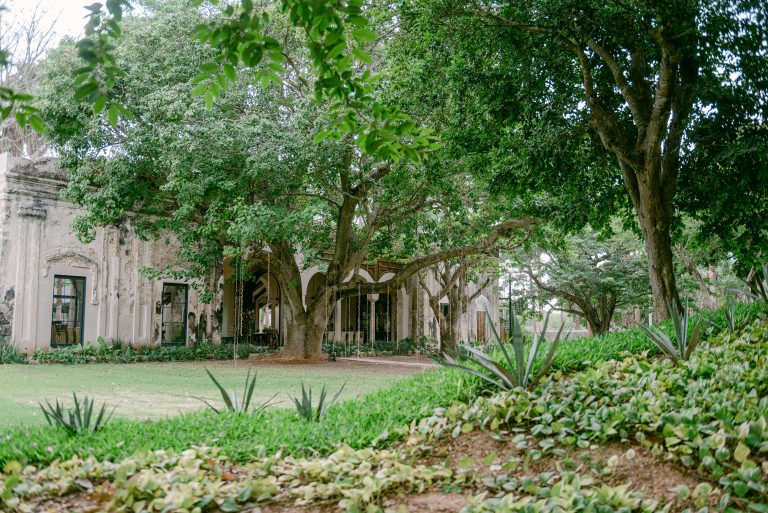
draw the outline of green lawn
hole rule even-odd
[[[256,401],[265,401],[277,392],[278,406],[288,407],[292,396],[300,393],[301,382],[310,384],[318,390],[325,383],[332,392],[347,383],[340,399],[351,399],[386,386],[394,381],[419,371],[414,368],[338,362],[329,364],[291,365],[251,365],[245,362],[217,361],[213,362],[196,362],[66,365],[0,365],[0,430],[23,425],[38,425],[44,422],[37,401],[61,399],[70,402],[73,391],[95,397],[117,407],[115,415],[131,419],[157,419],[204,408],[204,404],[193,396],[203,397],[221,405],[220,395],[203,369],[209,368],[223,385],[229,389],[236,387],[240,397],[248,368],[257,371]]]

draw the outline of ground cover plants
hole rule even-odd
[[[297,505],[334,504],[348,511],[404,510],[397,508],[426,493],[430,504],[452,499],[465,512],[506,511],[707,511],[711,510],[765,512],[768,506],[768,321],[759,319],[736,334],[724,332],[704,342],[689,360],[676,364],[670,359],[636,355],[620,361],[601,362],[587,370],[569,375],[552,375],[531,391],[518,387],[435,409],[434,414],[402,426],[385,437],[396,442],[387,449],[380,442],[334,446],[319,457],[264,450],[260,456],[226,458],[226,450],[206,447],[138,452],[126,459],[107,461],[82,455],[41,468],[5,461],[0,496],[9,510],[56,505],[140,510],[209,510],[234,511],[272,502]],[[660,488],[643,488],[638,476],[650,478],[662,471],[672,480]],[[413,379],[420,379],[455,376],[440,370]],[[484,446],[472,446],[484,438]]]

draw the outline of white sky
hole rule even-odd
[[[44,20],[56,21],[54,27],[56,34],[56,41],[65,36],[77,37],[82,34],[87,12],[83,7],[99,0],[7,0],[8,11],[3,14],[10,19],[29,19],[37,6],[44,15]]]

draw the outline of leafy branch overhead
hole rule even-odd
[[[379,160],[399,161],[404,158],[418,163],[425,154],[437,148],[437,139],[432,130],[419,128],[412,118],[395,105],[387,105],[376,98],[374,77],[366,65],[371,63],[371,56],[364,47],[378,38],[362,11],[363,0],[349,0],[345,2],[306,2],[298,0],[281,0],[282,11],[288,15],[291,24],[303,33],[315,76],[314,85],[316,102],[330,102],[329,117],[325,128],[317,132],[313,142],[318,143],[326,139],[339,140],[345,135],[351,135],[361,151]],[[283,43],[269,34],[271,19],[268,11],[257,8],[251,0],[246,0],[235,5],[213,0],[194,0],[195,8],[207,3],[218,15],[198,27],[195,36],[199,41],[207,43],[216,51],[216,58],[201,65],[191,95],[203,97],[208,109],[237,80],[241,69],[255,70],[252,80],[264,87],[282,82],[289,58]],[[109,122],[116,127],[120,116],[132,119],[130,107],[111,100],[109,95],[123,71],[114,55],[114,41],[121,37],[121,22],[124,10],[130,7],[129,0],[107,0],[105,11],[99,2],[88,7],[91,14],[86,29],[86,38],[78,42],[78,53],[87,65],[78,70],[76,99],[88,98],[97,114],[106,108]]]

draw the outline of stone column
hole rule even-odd
[[[30,354],[37,348],[39,343],[37,329],[40,258],[40,238],[42,224],[47,215],[45,209],[33,206],[20,206],[18,210],[19,217],[23,219],[21,237],[20,242],[23,248],[18,255],[15,289],[16,293],[13,321],[13,333],[12,337],[17,346]]]

